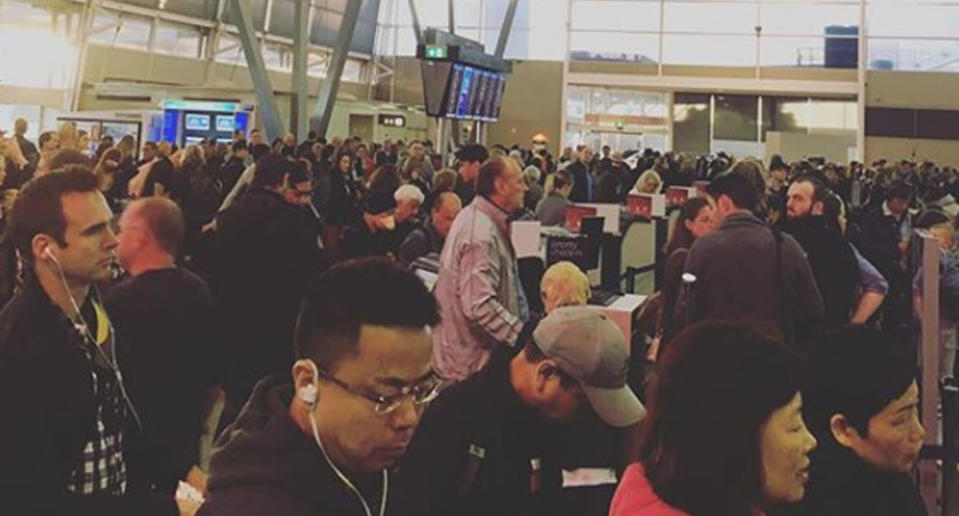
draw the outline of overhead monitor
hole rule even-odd
[[[217,132],[233,132],[236,128],[235,120],[234,116],[230,115],[217,115],[216,120]]]
[[[211,124],[210,115],[206,114],[189,113],[185,115],[185,129],[193,131],[209,131]]]
[[[506,74],[459,63],[431,63],[424,71],[424,90],[428,115],[438,117],[489,122],[495,121],[500,117],[502,101],[506,83]]]

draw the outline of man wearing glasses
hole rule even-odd
[[[295,338],[296,361],[290,373],[278,373],[260,381],[236,422],[224,434],[212,459],[207,500],[198,515],[345,516],[382,516],[388,513],[393,495],[388,469],[404,454],[427,404],[437,395],[440,384],[430,369],[431,329],[438,321],[436,302],[417,277],[384,258],[370,258],[336,265],[309,288],[299,316]]]

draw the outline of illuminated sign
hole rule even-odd
[[[446,46],[434,45],[426,45],[424,54],[426,59],[442,60],[448,58],[448,49]]]
[[[406,126],[406,121],[405,116],[401,115],[381,114],[378,117],[378,121],[380,125],[388,126],[393,127],[399,127],[401,128]]]

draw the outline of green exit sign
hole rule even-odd
[[[448,50],[446,46],[432,45],[427,45],[425,51],[425,57],[428,59],[446,59],[448,56]]]

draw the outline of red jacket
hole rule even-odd
[[[659,498],[646,478],[644,470],[641,464],[633,463],[625,471],[613,498],[610,509],[609,516],[690,516],[686,513],[678,510],[668,505]]]
[[[625,471],[613,498],[610,509],[609,516],[689,516],[689,514],[681,511],[669,505],[659,498],[646,477],[642,464],[633,463]],[[756,509],[755,516],[765,516],[764,512]]]

